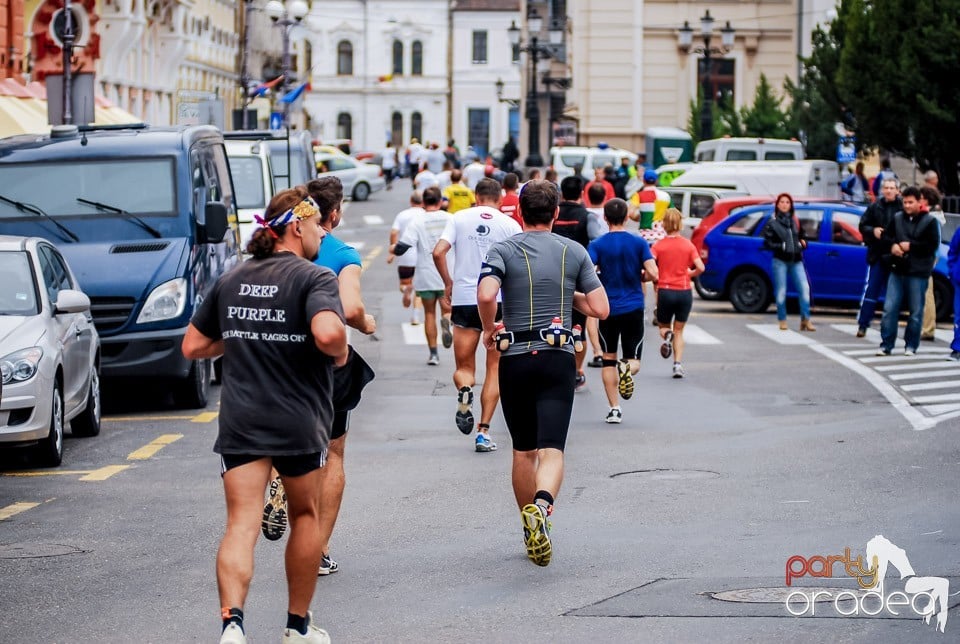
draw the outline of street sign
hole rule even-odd
[[[269,123],[270,130],[279,130],[283,129],[283,112],[271,112]]]
[[[856,161],[856,150],[855,137],[849,136],[851,137],[843,136],[845,137],[840,137],[837,149],[837,163],[843,165],[853,163]]]

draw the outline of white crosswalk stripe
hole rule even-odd
[[[778,324],[748,324],[747,327],[757,333],[778,344],[785,345],[809,345],[814,344],[817,342],[809,335],[790,330],[780,330]]]
[[[381,225],[384,223],[384,219],[378,215],[364,215],[363,218],[364,223],[369,226],[377,225]]]
[[[712,335],[697,325],[689,323],[685,325],[683,332],[683,339],[686,345],[716,345],[723,344],[723,341]]]

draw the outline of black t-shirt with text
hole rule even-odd
[[[315,346],[309,323],[318,312],[333,311],[343,320],[337,277],[333,272],[290,253],[278,253],[268,258],[248,260],[222,276],[210,290],[190,322],[206,337],[224,340],[223,377],[218,437],[213,450],[218,453],[275,456],[317,453],[328,445],[333,418],[333,362]]]

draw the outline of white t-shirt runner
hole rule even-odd
[[[511,217],[492,207],[486,206],[476,206],[459,211],[453,215],[447,223],[441,238],[449,243],[456,256],[452,278],[453,282],[452,306],[477,305],[477,289],[480,272],[488,251],[491,245],[522,232],[521,228]],[[496,300],[500,301],[499,292]]]
[[[392,227],[398,233],[397,240],[401,240],[408,225],[415,217],[424,213],[423,207],[410,207],[398,213],[395,218]],[[397,257],[397,265],[401,267],[415,267],[417,264],[418,253],[415,247],[410,249],[402,255]]]
[[[400,239],[402,243],[409,246],[417,251],[417,262],[413,282],[415,291],[443,291],[445,287],[444,283],[435,265],[432,253],[443,232],[446,225],[452,216],[445,210],[426,211],[412,218]],[[448,253],[448,268],[453,261]]]

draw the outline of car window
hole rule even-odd
[[[265,197],[263,173],[263,162],[261,157],[234,157],[229,160],[234,183],[237,190],[237,204],[239,208],[265,208]]]
[[[16,251],[14,252],[0,252],[0,315],[13,315],[26,316],[39,314],[38,303],[28,256],[26,252]]]
[[[825,213],[821,210],[798,210],[796,213],[803,231],[805,238],[809,240],[819,240],[820,227]]]
[[[328,171],[337,171],[354,169],[354,164],[347,158],[330,157],[326,162]]]
[[[564,166],[572,168],[579,165],[580,167],[584,166],[587,157],[583,154],[560,154],[560,160]]]
[[[770,151],[764,153],[764,160],[794,160],[797,158],[795,153],[787,151]]]
[[[618,161],[616,155],[604,154],[594,154],[592,160],[591,159],[592,168],[603,168],[607,164],[618,165]]]
[[[862,236],[859,230],[859,226],[860,216],[854,213],[838,211],[834,211],[832,218],[832,234],[831,238],[833,243],[841,244],[854,245],[858,246],[862,244]]]
[[[691,194],[689,210],[689,216],[694,217],[705,217],[712,209],[715,199],[712,195],[704,194]]]
[[[715,150],[709,150],[701,152],[697,155],[697,162],[710,162],[714,161],[715,157]]]
[[[72,287],[68,273],[61,259],[48,246],[39,246],[39,257],[43,282],[48,294],[49,300],[52,306],[56,304],[59,292]]]
[[[681,210],[683,205],[685,191],[673,189],[675,190],[666,189],[665,192],[669,195],[671,200],[672,206]]]
[[[729,226],[724,233],[739,236],[751,236],[757,228],[758,225],[767,213],[761,209],[756,211],[750,212],[743,215]]]
[[[727,152],[726,159],[728,161],[753,161],[757,160],[757,152],[753,150],[740,150],[732,149]]]

